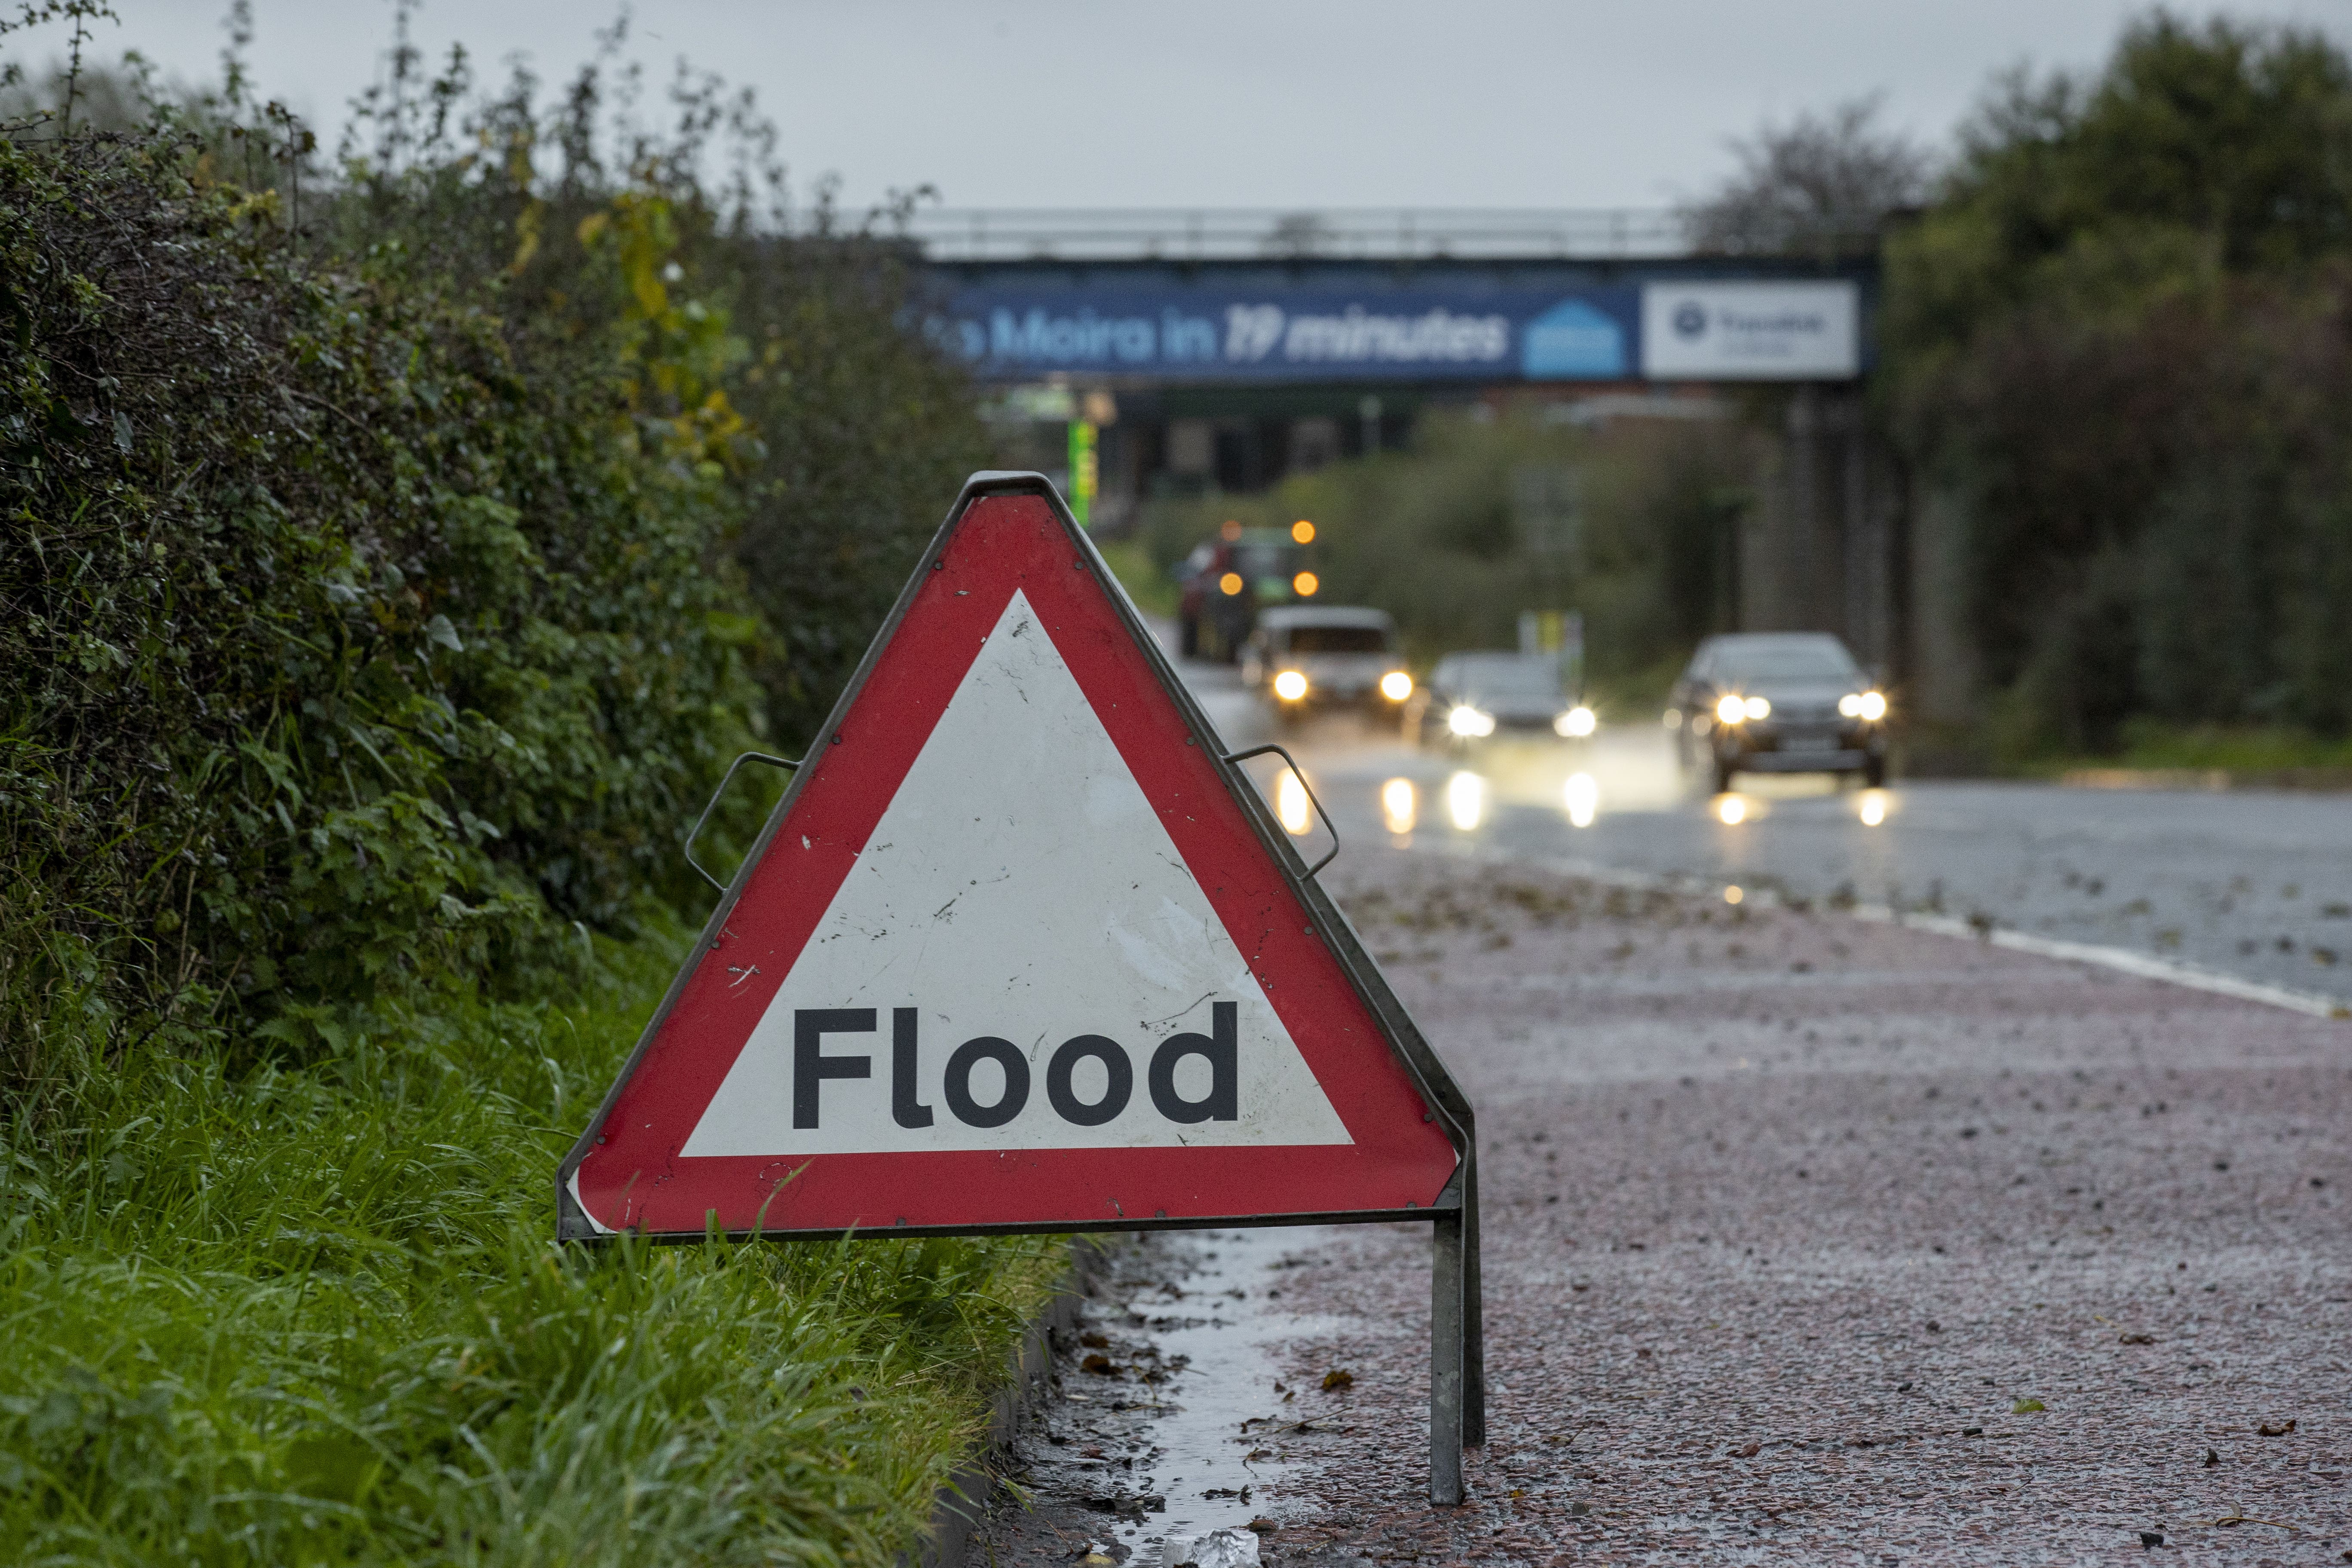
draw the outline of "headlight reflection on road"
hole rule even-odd
[[[1718,820],[1726,826],[1737,826],[1745,821],[1748,814],[1747,801],[1737,793],[1726,793],[1715,798],[1714,810]]]
[[[1276,805],[1277,817],[1284,828],[1293,836],[1305,836],[1311,824],[1311,811],[1305,785],[1295,772],[1285,770],[1277,782]]]
[[[1887,792],[1882,789],[1867,789],[1861,793],[1858,805],[1859,818],[1864,826],[1880,826],[1885,822],[1888,814]]]
[[[1479,826],[1484,816],[1486,781],[1477,773],[1458,771],[1449,778],[1445,787],[1446,808],[1449,818],[1455,828],[1465,831],[1474,830]]]
[[[1409,835],[1415,827],[1417,817],[1417,793],[1411,780],[1399,777],[1390,779],[1381,787],[1380,801],[1384,824],[1390,833],[1399,836]]]
[[[1564,800],[1567,814],[1572,826],[1579,828],[1590,827],[1596,819],[1599,792],[1596,781],[1591,773],[1579,773],[1570,776],[1565,784]]]

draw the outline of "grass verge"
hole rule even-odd
[[[2026,775],[2053,777],[2077,769],[2195,770],[2256,775],[2307,770],[2352,771],[2352,739],[2322,737],[2303,730],[2287,727],[2176,725],[2138,719],[2124,725],[2117,752],[2091,756],[2054,754],[2025,759],[2016,771]]]
[[[917,1539],[938,1486],[980,1430],[985,1392],[1062,1267],[1063,1245],[1044,1237],[559,1250],[551,1241],[554,1163],[617,1068],[683,948],[677,936],[603,952],[598,984],[562,1005],[482,1004],[382,1014],[363,1027],[313,1016],[303,1060],[149,1057],[84,1068],[86,1089],[0,1146],[7,1204],[0,1269],[0,1532],[16,1563],[616,1564],[886,1563]]]

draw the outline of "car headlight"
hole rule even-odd
[[[1747,718],[1752,720],[1761,720],[1769,717],[1771,708],[1769,702],[1762,697],[1748,697],[1744,703],[1744,710]]]
[[[1884,718],[1887,710],[1887,704],[1884,695],[1873,689],[1842,697],[1838,705],[1839,712],[1843,716],[1874,722]]]
[[[1298,701],[1307,694],[1309,684],[1303,673],[1295,669],[1285,669],[1274,678],[1273,689],[1277,697],[1286,701]]]
[[[1496,718],[1467,704],[1454,706],[1447,715],[1448,729],[1456,736],[1466,738],[1483,738],[1492,734],[1496,727]]]
[[[1716,706],[1715,712],[1719,721],[1727,724],[1737,724],[1742,722],[1747,716],[1747,710],[1742,699],[1734,695],[1725,695]]]
[[[1589,737],[1594,733],[1597,722],[1595,715],[1589,707],[1580,704],[1559,715],[1554,723],[1556,733],[1566,738],[1577,738]]]
[[[1380,680],[1379,689],[1382,696],[1392,702],[1402,702],[1410,697],[1414,687],[1410,674],[1402,670],[1391,670],[1383,675]]]

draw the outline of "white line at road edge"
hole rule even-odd
[[[2324,1018],[2352,1018],[2352,1005],[2335,996],[2259,983],[2195,964],[2117,947],[2042,937],[1996,926],[1983,926],[1947,916],[1901,911],[1884,905],[1858,904],[1843,909],[1823,905],[1857,920],[1975,942],[2046,958],[2094,965],[2140,977]],[[1536,865],[1551,871],[1630,890],[1702,895],[1711,885],[1700,879],[1638,872],[1565,857],[1513,854],[1448,841],[1438,851],[1497,865]],[[1757,888],[1747,896],[1786,905],[1777,889]],[[1717,892],[1731,884],[1712,884]]]

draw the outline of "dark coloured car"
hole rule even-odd
[[[1836,637],[1828,634],[1760,633],[1717,636],[1704,641],[1675,688],[1664,721],[1675,731],[1678,755],[1685,768],[1706,767],[1717,794],[1728,790],[1740,772],[1857,774],[1871,788],[1885,783],[1888,700]]]
[[[1181,592],[1179,616],[1181,652],[1187,657],[1237,662],[1262,608],[1301,598],[1301,548],[1287,532],[1276,530],[1234,530],[1231,535],[1204,542],[1190,554],[1178,572]]]
[[[1477,741],[1511,733],[1582,740],[1594,732],[1592,711],[1567,691],[1558,655],[1490,651],[1452,653],[1440,660],[1406,715],[1408,734],[1421,746],[1463,748]]]

